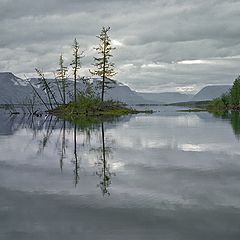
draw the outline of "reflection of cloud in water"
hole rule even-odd
[[[231,148],[231,145],[227,144],[200,144],[196,145],[187,143],[188,144],[180,144],[178,145],[178,149],[183,151],[190,152],[207,152],[205,151],[214,152],[228,152],[231,154],[235,154],[240,155],[240,150],[235,149],[235,150]]]
[[[189,114],[184,113],[184,114],[176,116],[160,116],[162,117],[156,116],[141,116],[134,118],[135,119],[131,121],[133,121],[137,124],[139,123],[143,123],[147,124],[147,123],[155,125],[156,124],[165,124],[166,127],[168,127],[173,124],[176,126],[190,127],[194,127],[201,123],[202,121],[197,115]],[[129,123],[127,123],[123,126],[126,128],[129,127]]]
[[[205,150],[199,146],[201,145],[186,144],[181,144],[183,145],[180,145],[177,147],[181,150],[186,151],[193,151],[200,152]]]
[[[201,119],[199,119],[199,117],[195,115],[182,115],[184,116],[179,116],[172,119],[172,121],[175,121],[177,125],[177,126],[181,126],[194,127],[201,123]]]
[[[107,159],[111,169],[116,175],[110,189],[112,194],[118,200],[111,202],[117,207],[125,203],[134,206],[154,206],[154,209],[168,201],[168,208],[177,203],[186,205],[195,204],[203,208],[213,205],[214,207],[218,204],[239,207],[239,197],[235,195],[239,188],[239,145],[231,131],[230,125],[218,120],[206,122],[192,113],[186,114],[180,113],[176,116],[141,115],[132,118],[129,122],[119,122],[109,129],[106,123],[105,136],[106,144],[111,138],[116,140],[114,144],[113,155]],[[96,170],[95,163],[97,159],[96,152],[88,150],[92,148],[98,148],[101,137],[98,130],[91,133],[91,147],[88,143],[82,144],[85,138],[84,133],[80,131],[77,136],[78,154],[82,158],[80,171],[81,175],[77,191],[72,185],[72,175],[73,165],[68,160],[72,158],[71,152],[72,130],[66,130],[66,140],[69,144],[66,158],[63,165],[63,173],[60,173],[56,151],[56,143],[60,135],[60,129],[54,129],[42,156],[35,157],[33,151],[37,150],[37,143],[45,129],[33,139],[29,130],[22,129],[6,139],[2,138],[0,151],[2,159],[7,158],[9,166],[1,166],[1,174],[3,179],[7,179],[8,183],[1,181],[10,188],[23,190],[56,193],[61,195],[63,191],[68,195],[75,195],[88,196],[93,193],[96,200],[99,193],[99,188],[96,192],[96,184],[98,180],[94,174]],[[100,204],[110,206],[110,202],[100,202]],[[92,198],[95,205],[99,203]],[[217,193],[213,193],[215,189],[219,189]]]
[[[120,138],[116,140],[117,144],[124,148],[128,148],[141,149],[161,148],[165,148],[171,144],[167,141],[163,139],[156,140],[148,139],[142,139],[144,138],[138,139],[134,139]]]
[[[112,170],[115,171],[119,170],[123,170],[123,169],[125,165],[123,162],[113,162],[111,165]]]

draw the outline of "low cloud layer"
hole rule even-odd
[[[92,0],[43,0],[39,1],[25,0],[0,0],[0,71],[11,71],[20,76],[24,74],[33,75],[35,66],[41,68],[48,72],[54,71],[57,67],[59,54],[63,52],[67,65],[72,61],[71,45],[75,36],[85,51],[86,56],[83,60],[83,68],[81,74],[89,74],[88,70],[91,66],[94,53],[93,47],[97,44],[97,38],[102,26],[111,26],[110,36],[117,49],[114,54],[114,60],[116,64],[118,73],[116,79],[139,91],[184,91],[195,92],[207,84],[231,84],[239,73],[240,57],[240,27],[239,23],[240,7],[240,2],[232,0],[211,0],[207,1],[187,0],[178,1],[170,0],[129,1],[113,0],[100,1]]]

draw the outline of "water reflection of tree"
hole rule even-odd
[[[109,140],[106,144],[104,124],[101,119],[98,123],[96,119],[89,122],[85,119],[81,119],[81,124],[77,123],[70,123],[67,121],[59,119],[51,115],[26,117],[26,114],[22,117],[19,115],[13,115],[8,120],[9,124],[15,128],[15,130],[23,128],[32,130],[33,134],[33,139],[38,139],[38,147],[37,154],[42,154],[49,143],[50,139],[56,139],[55,145],[58,153],[60,170],[63,171],[64,161],[67,157],[69,152],[69,143],[67,139],[67,134],[72,134],[72,156],[71,161],[73,164],[73,176],[75,187],[79,183],[80,175],[80,161],[84,156],[79,155],[79,148],[82,147],[91,149],[91,142],[93,138],[93,133],[99,134],[100,138],[100,148],[95,148],[97,159],[96,165],[97,167],[96,174],[100,180],[97,186],[100,188],[103,195],[110,195],[109,188],[111,184],[111,180],[112,174],[110,170],[110,165],[108,161],[112,153]],[[78,143],[78,134],[81,134],[81,143]],[[55,129],[59,130],[59,134],[54,133]]]
[[[231,124],[235,134],[238,139],[240,139],[240,113],[238,112],[232,112],[231,115]]]
[[[215,113],[214,115],[215,117],[219,117],[226,120],[230,121],[233,131],[235,135],[238,139],[239,141],[240,137],[240,113],[235,111],[231,111],[233,112],[225,112]]]
[[[99,178],[100,178],[100,182],[98,185],[100,188],[104,197],[105,194],[110,195],[109,188],[111,184],[111,178],[112,174],[110,171],[110,166],[107,160],[111,153],[111,149],[110,147],[106,147],[105,140],[104,124],[102,121],[101,126],[101,141],[102,145],[99,150],[100,153],[98,163],[97,161],[98,170],[96,173]]]
[[[40,141],[38,153],[42,153],[45,148],[46,147],[49,140],[52,134],[54,127],[52,122],[53,118],[52,114],[49,121],[47,121],[46,132],[44,132],[42,139]],[[48,119],[49,115],[45,118]],[[55,123],[56,125],[56,120],[54,121]]]
[[[47,122],[45,128],[46,126],[46,131],[43,136],[42,140],[40,141],[40,145],[39,152],[43,152],[43,151],[47,144],[53,132],[53,131],[56,127],[57,123],[63,123],[61,124],[57,124],[60,129],[60,135],[57,140],[56,146],[58,149],[60,144],[60,158],[59,160],[61,173],[63,170],[64,160],[66,157],[66,151],[67,147],[66,138],[66,122],[65,120],[61,121],[57,118],[54,118],[54,122],[53,120],[53,116],[50,116],[50,118]],[[77,141],[77,126],[78,125],[74,124],[73,131],[73,157],[72,162],[74,166],[73,172],[74,174],[74,183],[76,187],[79,181],[79,177],[80,163],[78,156]]]
[[[61,140],[61,144],[60,159],[60,168],[62,173],[63,167],[63,162],[66,155],[66,122],[64,119],[63,124],[63,125],[61,129],[60,133],[62,137]]]
[[[73,143],[74,147],[74,161],[73,159],[74,167],[74,181],[75,187],[76,187],[79,181],[79,173],[80,165],[77,152],[77,126],[78,125],[74,124],[74,135],[73,133],[74,139],[73,138],[74,145]]]

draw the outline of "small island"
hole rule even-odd
[[[94,59],[93,69],[89,69],[89,72],[94,76],[98,76],[98,83],[94,85],[90,78],[79,77],[79,71],[82,66],[82,59],[84,56],[84,51],[80,49],[80,45],[76,38],[75,38],[72,46],[73,56],[70,66],[73,74],[71,79],[69,78],[68,69],[69,69],[64,63],[64,58],[62,54],[60,55],[59,62],[59,67],[54,74],[55,78],[53,82],[45,77],[45,73],[37,68],[35,69],[39,77],[36,85],[32,84],[29,80],[29,83],[32,88],[34,96],[32,100],[28,101],[34,110],[35,98],[37,98],[40,103],[44,107],[47,114],[52,114],[60,118],[71,121],[80,121],[80,117],[84,121],[88,120],[90,122],[96,118],[107,118],[118,117],[129,114],[146,113],[150,113],[154,112],[150,110],[144,111],[139,111],[132,108],[122,102],[110,99],[106,99],[105,94],[107,90],[115,86],[116,82],[113,78],[116,74],[114,63],[110,61],[112,56],[112,51],[116,47],[112,47],[110,38],[108,34],[110,27],[103,27],[98,37],[99,41],[98,47],[95,48],[97,55]],[[32,110],[32,114],[37,113],[37,111]]]
[[[121,102],[111,100],[101,101],[101,99],[97,97],[91,96],[82,95],[78,95],[77,98],[76,102],[71,102],[67,104],[63,105],[60,105],[52,110],[49,110],[48,112],[62,118],[67,119],[74,119],[82,117],[82,118],[91,117],[118,117],[124,115],[130,114],[145,113],[152,113],[152,111],[151,110],[145,111],[138,111],[134,109],[129,107],[125,104]]]

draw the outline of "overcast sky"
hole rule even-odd
[[[0,0],[0,71],[10,71],[19,76],[32,76],[35,66],[47,72],[53,72],[57,67],[59,55],[63,52],[66,65],[70,63],[72,58],[71,47],[74,38],[76,37],[85,53],[86,57],[82,60],[83,68],[79,74],[84,75],[89,74],[88,70],[91,66],[93,57],[95,53],[93,48],[98,42],[96,37],[103,26],[111,26],[110,37],[117,48],[114,52],[114,59],[118,73],[116,79],[139,91],[152,91],[156,92],[169,91],[196,91],[208,84],[231,84],[240,72],[240,0],[226,0],[123,0]]]

